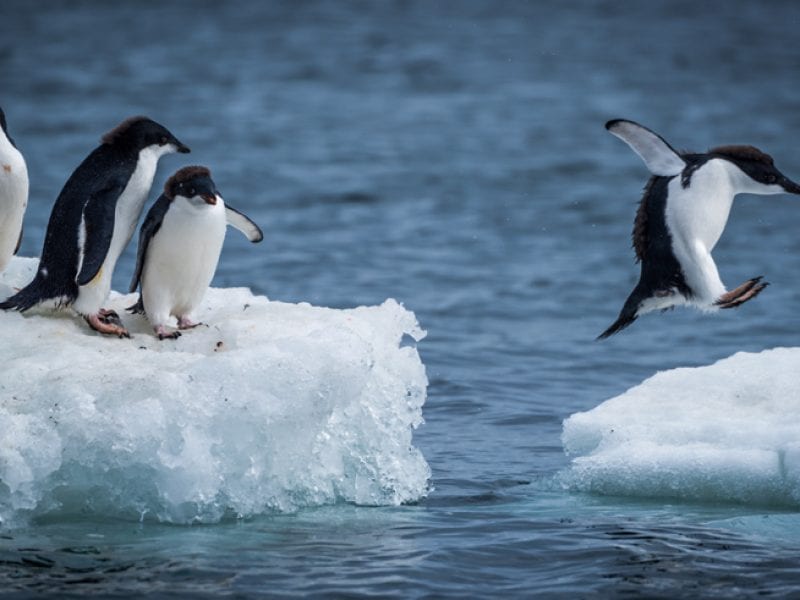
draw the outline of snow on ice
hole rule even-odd
[[[426,494],[431,469],[412,443],[412,431],[421,424],[427,384],[425,369],[413,344],[400,343],[404,339],[421,340],[424,336],[413,314],[391,299],[379,306],[340,310],[270,301],[245,289],[211,289],[195,317],[205,324],[175,340],[158,341],[145,318],[124,312],[137,296],[113,293],[107,306],[118,311],[133,337],[127,340],[99,336],[70,311],[0,312],[0,521],[9,524],[42,515],[88,515],[182,523],[207,522],[340,502],[368,505],[395,505],[418,500]],[[16,257],[0,277],[0,298],[31,280],[38,261]]]
[[[800,348],[780,348],[758,353],[738,353],[713,365],[697,368],[681,368],[659,373],[623,394],[589,411],[574,414],[564,421],[562,443],[572,463],[561,479],[571,489],[601,494],[795,507],[800,505]]]

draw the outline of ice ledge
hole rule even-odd
[[[400,343],[404,335],[420,341],[425,335],[413,314],[391,299],[378,306],[339,310],[275,302],[241,289],[210,289],[196,318],[209,325],[188,332],[177,340],[157,341],[143,317],[124,314],[123,321],[134,337],[124,340],[97,335],[70,313],[27,315],[0,312],[0,329],[5,340],[0,347],[0,519],[8,523],[40,514],[68,515],[76,513],[125,518],[150,518],[170,522],[215,522],[227,516],[244,516],[344,501],[370,505],[389,505],[415,501],[426,494],[430,468],[412,442],[412,430],[421,424],[427,384],[425,369],[415,348]],[[0,297],[31,280],[38,261],[16,257],[0,277]],[[113,293],[108,306],[121,313],[136,297]]]

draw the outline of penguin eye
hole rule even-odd
[[[166,136],[162,136],[160,140],[160,145],[166,145],[167,141],[168,141]]]
[[[766,182],[769,184],[773,184],[775,183],[777,179],[776,175],[772,174],[768,174],[766,177]]]

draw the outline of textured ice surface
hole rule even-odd
[[[573,462],[562,480],[573,489],[615,495],[688,499],[711,502],[732,502],[762,505],[800,507],[800,348],[781,348],[757,353],[739,353],[710,366],[698,368],[682,368],[659,373],[623,394],[587,412],[574,414],[564,421],[562,440],[566,452]]]
[[[210,289],[196,317],[208,325],[186,332],[179,340],[157,341],[144,318],[123,313],[136,297],[113,293],[108,306],[117,310],[134,336],[129,341],[97,335],[70,312],[39,314],[0,313],[0,518],[8,525],[34,515],[88,514],[114,518],[153,519],[168,522],[214,522],[229,516],[243,516],[346,501],[366,505],[392,505],[416,500],[426,494],[430,470],[421,453],[412,445],[412,430],[421,423],[427,383],[425,369],[414,346],[400,343],[405,335],[419,341],[424,335],[413,314],[391,299],[379,306],[337,310],[269,301],[244,289]],[[0,277],[0,298],[32,278],[37,260],[16,257]]]

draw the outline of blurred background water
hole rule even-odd
[[[430,1],[360,2],[133,2],[5,0],[0,7],[0,99],[12,135],[27,159],[32,188],[21,255],[39,256],[51,205],[69,174],[107,131],[129,114],[146,114],[169,127],[194,153],[162,160],[152,194],[185,161],[209,166],[225,199],[263,225],[265,241],[256,251],[238,234],[227,240],[214,286],[246,286],[277,300],[346,308],[396,298],[415,313],[430,335],[419,345],[430,381],[424,424],[414,439],[433,469],[432,493],[418,505],[395,508],[336,506],[199,528],[116,522],[45,520],[20,531],[0,532],[0,580],[6,593],[129,595],[149,591],[165,594],[446,596],[560,594],[574,598],[594,592],[653,596],[788,593],[800,582],[800,528],[791,515],[757,507],[669,504],[567,494],[551,482],[567,464],[560,442],[561,420],[622,392],[659,370],[710,363],[733,353],[799,344],[800,199],[792,196],[740,196],[714,256],[729,287],[762,273],[772,286],[754,302],[712,318],[686,309],[640,319],[631,329],[603,343],[592,341],[614,318],[638,276],[628,234],[647,173],[639,158],[602,128],[608,118],[627,117],[651,127],[679,149],[700,150],[726,143],[751,143],[772,154],[783,173],[800,180],[800,98],[799,5],[792,2]],[[135,259],[133,244],[117,266],[115,289],[126,287]]]

